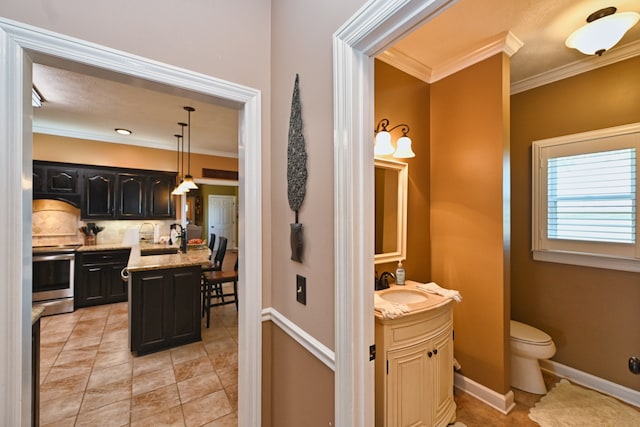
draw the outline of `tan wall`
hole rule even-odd
[[[270,423],[262,423],[266,427],[288,426],[323,427],[335,425],[334,416],[334,401],[331,397],[334,392],[334,372],[321,362],[275,325],[268,323],[262,330],[269,329],[271,338],[271,353],[266,360],[270,360],[270,365],[267,371],[271,374],[272,388],[266,392],[271,403],[270,408],[272,419]]]
[[[333,110],[332,35],[366,1],[362,0],[326,0],[322,1],[272,0],[271,66],[272,114],[271,153],[271,219],[263,224],[271,230],[272,278],[271,305],[286,317],[330,349],[335,349],[334,270]],[[278,335],[279,329],[274,326],[272,388],[272,426],[315,425],[326,426],[333,417],[333,383],[334,373],[316,359],[304,363],[305,370],[293,369],[284,363],[308,357],[300,346],[286,345]],[[305,198],[299,213],[299,220],[304,226],[304,250],[303,263],[291,262],[290,225],[295,219],[287,200],[287,141],[292,92],[296,73],[300,76],[300,91],[304,135],[306,144],[308,177]],[[295,283],[297,273],[307,278],[307,305],[296,302]]]
[[[430,237],[429,226],[430,222],[429,203],[430,184],[429,179],[430,150],[429,143],[430,134],[429,115],[429,85],[383,62],[375,60],[374,115],[376,124],[383,118],[389,119],[391,126],[403,123],[409,125],[410,129],[409,135],[412,140],[412,147],[417,156],[410,159],[395,159],[391,156],[384,156],[385,158],[404,161],[409,165],[407,225],[408,234],[407,247],[407,258],[404,264],[407,279],[424,282],[430,281],[431,277]],[[397,262],[375,265],[379,274],[385,271],[395,272]],[[394,144],[402,134],[399,128],[392,132],[392,140]]]
[[[507,338],[509,313],[508,284],[505,236],[503,232],[503,203],[508,202],[503,195],[503,158],[508,152],[508,141],[505,137],[505,117],[508,113],[508,59],[501,53],[433,84],[431,88],[431,228],[432,279],[443,287],[460,290],[464,301],[454,306],[455,355],[462,366],[463,375],[500,393],[509,391]]]
[[[176,171],[176,152],[174,151],[132,146],[112,143],[41,134],[33,134],[33,159],[38,160],[43,160],[96,165],[169,171]],[[196,154],[191,153],[191,174],[196,178],[202,178],[202,168],[238,171],[238,159]]]
[[[640,377],[627,371],[627,360],[631,355],[640,356],[640,335],[637,330],[640,323],[640,274],[634,273],[532,261],[531,251],[531,142],[535,140],[610,127],[640,121],[640,57],[632,59],[512,96],[512,231],[513,235],[512,260],[512,317],[540,328],[552,336],[558,349],[554,361],[640,391]]]

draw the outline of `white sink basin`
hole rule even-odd
[[[426,294],[423,292],[412,289],[394,287],[380,292],[379,294],[381,298],[391,302],[397,303],[410,304],[417,304],[421,303],[426,302],[428,298]]]

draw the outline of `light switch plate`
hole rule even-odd
[[[300,303],[304,305],[306,305],[306,277],[304,277],[300,275],[296,275],[296,300]]]

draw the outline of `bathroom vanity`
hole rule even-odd
[[[384,318],[376,312],[375,327],[375,339],[377,356],[375,362],[375,415],[376,427],[393,427],[422,425],[427,426],[445,426],[455,420],[456,406],[453,397],[453,326],[452,301],[433,294],[425,294],[424,301],[407,302],[410,312],[394,319]],[[403,298],[401,287],[380,292],[382,298],[387,291],[389,298],[393,292],[399,297],[396,301],[400,302]],[[411,293],[410,298],[414,297],[418,291],[412,287],[406,287],[406,293]]]

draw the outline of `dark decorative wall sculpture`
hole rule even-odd
[[[291,233],[290,240],[292,253],[291,260],[302,263],[303,245],[303,241],[302,224],[298,222],[298,212],[303,202],[305,196],[307,175],[306,162],[307,157],[305,147],[304,137],[302,131],[302,121],[301,106],[299,92],[299,77],[296,73],[291,109],[288,138],[287,174],[288,190],[288,199],[290,208],[295,212],[295,223],[291,224]]]

